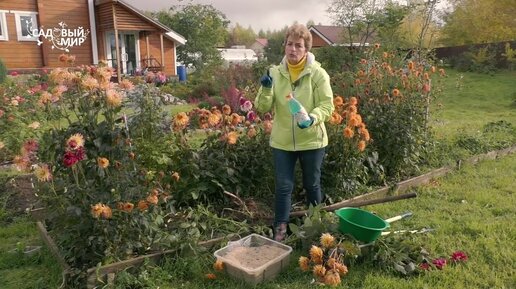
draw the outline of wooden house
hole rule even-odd
[[[250,47],[256,54],[259,59],[260,59],[264,58],[265,54],[265,49],[268,45],[268,39],[264,38],[256,38],[255,41]]]
[[[132,74],[138,70],[146,69],[163,71],[166,75],[176,75],[176,48],[186,42],[185,38],[122,0],[0,0],[0,57],[10,71],[18,71],[53,68],[61,66],[58,59],[61,54],[65,53],[76,56],[75,65],[97,64],[101,61],[106,61],[108,65],[115,68],[119,77],[123,74]]]

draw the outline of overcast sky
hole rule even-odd
[[[216,9],[223,13],[230,22],[230,26],[234,26],[237,23],[246,28],[250,25],[256,33],[262,28],[265,32],[267,29],[278,30],[297,21],[299,23],[306,24],[309,20],[313,20],[317,24],[332,25],[332,21],[327,15],[326,10],[331,0],[225,0],[184,0],[180,1],[176,0],[124,0],[128,3],[141,10],[148,11],[158,11],[163,9],[167,9],[177,4],[186,4],[190,3],[201,4],[210,4]]]

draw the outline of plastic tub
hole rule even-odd
[[[389,228],[389,223],[377,216],[367,211],[357,208],[350,207],[348,208],[342,208],[336,211],[336,213],[339,218],[339,231],[345,234],[349,234],[358,240],[367,243],[374,241],[380,236],[382,231]]]
[[[231,242],[225,247],[215,251],[214,256],[223,262],[226,272],[232,277],[243,280],[250,284],[255,285],[261,282],[275,278],[281,270],[289,265],[289,256],[292,251],[291,247],[259,235],[257,234],[252,234],[235,242]]]

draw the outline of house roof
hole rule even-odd
[[[96,0],[96,6],[108,2],[114,2],[119,4],[144,19],[144,20],[165,31],[165,37],[173,41],[178,45],[183,45],[186,43],[186,39],[184,37],[167,26],[164,25],[158,21],[149,17],[133,6],[122,0]]]
[[[319,36],[330,45],[338,44],[343,43],[343,27],[337,26],[314,25],[310,26],[309,31],[314,33],[318,35]]]
[[[311,25],[309,31],[319,36],[326,42],[330,45],[352,45],[354,46],[359,44],[363,41],[365,36],[364,34],[358,35],[353,35],[352,44],[349,43],[349,39],[346,38],[347,32],[344,27],[340,26]],[[369,42],[373,41],[376,36],[376,33],[372,33],[372,34],[368,36],[368,42],[364,43],[366,46],[369,45]]]
[[[266,47],[268,44],[268,39],[264,38],[256,38],[255,41],[255,43],[257,43],[264,47]]]

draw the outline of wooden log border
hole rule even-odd
[[[455,166],[447,166],[439,168],[425,174],[398,183],[392,187],[383,187],[374,191],[324,207],[322,208],[327,211],[332,211],[338,208],[349,206],[358,206],[376,203],[375,199],[384,198],[390,201],[415,197],[415,194],[411,193],[403,195],[401,193],[406,191],[413,187],[423,185],[428,183],[433,179],[443,176],[457,169],[461,168],[462,163],[471,164],[475,164],[484,160],[491,160],[511,154],[516,152],[516,146],[511,147],[478,155],[468,158],[463,161],[457,161]],[[157,262],[163,257],[177,251],[172,249],[145,255],[103,266],[91,268],[87,270],[87,289],[96,288],[100,281],[107,283],[112,282],[116,273],[131,267],[135,267],[139,266],[146,260]],[[46,229],[44,223],[46,213],[44,208],[39,208],[31,211],[31,215],[35,218],[38,230],[43,240],[57,260],[63,270],[63,285],[71,268],[66,262],[59,252],[58,248]],[[235,240],[241,237],[236,234],[232,234],[227,236],[199,242],[198,245],[208,248],[227,240]],[[297,211],[291,213],[291,216],[304,216],[308,211]]]
[[[87,289],[96,288],[96,286],[103,282],[107,283],[112,279],[108,276],[112,276],[116,273],[131,267],[138,267],[146,260],[150,260],[151,262],[156,263],[164,256],[177,252],[177,249],[172,249],[149,254],[148,254],[106,265],[87,269]],[[37,221],[37,229],[43,240],[57,260],[63,270],[63,279],[67,278],[71,267],[66,262],[60,253],[58,248],[46,229],[44,223],[40,221]],[[231,234],[227,236],[199,242],[198,245],[208,249],[224,241],[228,241],[235,240],[241,237],[239,234]],[[66,283],[64,279],[62,283]]]
[[[456,165],[442,167],[416,177],[403,181],[399,182],[392,187],[388,186],[383,187],[372,192],[367,193],[321,208],[324,210],[329,211],[333,211],[339,208],[346,207],[352,207],[361,206],[368,203],[365,201],[393,196],[400,196],[399,199],[403,199],[400,194],[414,187],[428,184],[433,179],[441,177],[457,169],[461,169],[462,163],[471,164],[472,165],[484,160],[491,160],[511,154],[516,152],[516,145],[511,147],[478,155],[473,156],[464,160],[460,160],[456,161]],[[297,217],[304,216],[308,212],[307,210],[290,212],[290,217]],[[395,197],[393,200],[397,200]]]

